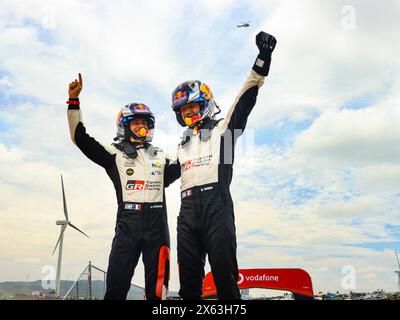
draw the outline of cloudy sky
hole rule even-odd
[[[90,259],[98,267],[106,269],[115,222],[116,202],[113,187],[103,169],[90,162],[70,141],[66,115],[67,84],[81,72],[86,83],[81,96],[83,117],[89,133],[102,143],[111,143],[115,133],[115,117],[122,105],[140,100],[152,108],[158,118],[154,143],[170,153],[174,151],[182,131],[170,110],[170,94],[177,84],[188,79],[202,79],[210,86],[224,113],[233,101],[257,54],[254,37],[261,30],[274,34],[278,41],[268,79],[260,91],[257,104],[248,121],[248,130],[238,145],[232,189],[236,214],[239,268],[299,267],[307,270],[312,277],[315,291],[396,289],[396,264],[394,249],[400,250],[400,99],[399,26],[400,6],[398,0],[388,0],[382,3],[370,0],[340,0],[325,2],[315,0],[201,1],[195,5],[187,1],[150,2],[146,1],[56,1],[0,1],[0,280],[35,280],[44,278],[43,266],[56,265],[56,256],[50,256],[60,231],[55,221],[63,218],[60,177],[63,173],[70,219],[92,237],[88,240],[72,229],[66,232],[64,250],[63,279],[75,279]],[[179,181],[167,190],[172,255],[170,290],[179,290],[176,258],[176,221],[179,205]],[[143,267],[140,261],[132,282],[144,285]],[[238,23],[250,20],[250,28],[235,28]]]

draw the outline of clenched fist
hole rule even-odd
[[[259,50],[261,56],[264,57],[270,56],[273,51],[275,47],[277,42],[274,36],[271,35],[265,32],[262,31],[257,34],[256,39],[256,44]]]
[[[79,81],[76,79],[72,82],[69,84],[69,91],[68,89],[69,98],[78,98],[81,91],[83,87],[83,83],[81,73],[79,73]]]
[[[255,62],[253,66],[253,70],[259,74],[265,76],[269,75],[269,71],[271,62],[271,55],[275,48],[277,42],[275,37],[265,32],[262,31],[257,34],[256,39],[256,44],[259,50],[259,53]]]

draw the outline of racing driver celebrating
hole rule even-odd
[[[152,300],[165,299],[168,291],[169,271],[169,248],[170,244],[164,188],[177,178],[172,176],[176,170],[172,170],[171,161],[162,150],[151,145],[155,123],[154,115],[147,106],[141,103],[133,103],[123,107],[117,117],[117,133],[116,142],[109,146],[104,146],[87,134],[82,119],[79,97],[83,84],[81,73],[79,79],[69,83],[68,119],[71,138],[74,143],[88,158],[105,169],[107,174],[112,181],[116,192],[118,207],[115,234],[112,244],[107,274],[105,300],[122,300],[126,298],[139,257],[142,252],[145,272],[145,289],[146,299]]]
[[[180,125],[187,128],[178,147],[177,154],[181,177],[181,205],[177,227],[177,247],[180,283],[180,296],[184,299],[201,299],[204,274],[205,256],[208,256],[219,299],[240,299],[238,284],[238,268],[236,254],[237,249],[234,218],[233,204],[229,188],[231,181],[235,142],[245,128],[247,119],[255,104],[258,92],[269,72],[271,56],[276,44],[276,38],[264,32],[260,32],[256,37],[256,44],[259,50],[257,58],[234,103],[228,111],[225,119],[215,120],[216,109],[219,109],[208,86],[199,80],[186,81],[177,86],[172,95],[172,108]]]

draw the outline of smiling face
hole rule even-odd
[[[192,117],[199,114],[200,110],[200,106],[198,102],[192,102],[190,103],[185,105],[181,107],[181,114],[183,119]]]
[[[142,133],[144,128],[146,133],[148,129],[148,124],[147,120],[143,117],[135,117],[130,123],[130,128],[133,133],[138,136],[142,136],[141,131]]]

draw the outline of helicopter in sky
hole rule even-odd
[[[238,27],[236,28],[245,27],[246,28],[250,26],[250,22],[252,21],[247,21],[249,22],[241,22],[241,24],[236,26]]]

